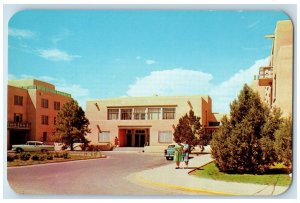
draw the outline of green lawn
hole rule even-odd
[[[219,171],[214,162],[212,162],[193,172],[190,174],[203,178],[208,178],[216,180],[226,181],[230,182],[251,183],[268,185],[289,186],[291,183],[291,179],[289,176],[282,167],[282,165],[277,165],[262,175],[246,174],[227,174]]]

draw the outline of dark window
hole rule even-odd
[[[43,132],[43,140],[44,142],[47,141],[47,132]]]
[[[44,108],[48,108],[48,99],[42,99],[42,105],[40,105]]]
[[[60,102],[58,102],[54,101],[54,109],[56,110],[60,110]]]
[[[22,122],[22,114],[16,113],[14,113],[14,122]]]
[[[135,109],[134,110],[134,119],[137,120],[145,120],[146,115],[145,110],[147,109],[143,108],[137,108]]]
[[[23,96],[14,95],[14,105],[18,105],[22,106],[23,104]]]
[[[220,124],[220,122],[209,122],[209,126],[219,126]]]
[[[108,109],[108,120],[118,120],[119,110],[120,109]]]
[[[121,120],[131,120],[132,118],[132,109],[121,109]]]
[[[41,116],[41,121],[43,122],[40,122],[44,125],[48,125],[48,116],[44,115]]]
[[[163,108],[163,119],[175,119],[175,108]]]

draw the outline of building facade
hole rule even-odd
[[[37,80],[32,79],[28,80],[14,80],[8,81],[7,98],[7,146],[9,150],[13,144],[22,144],[29,140],[35,140],[49,142],[53,141],[54,124],[56,116],[62,105],[71,99],[71,95],[66,93],[55,90],[55,86],[51,84]]]
[[[114,143],[116,138],[118,138],[120,148],[121,147],[145,147],[165,146],[173,142],[173,132],[180,118],[193,109],[195,115],[201,117],[200,121],[206,132],[211,134],[213,132],[217,130],[220,123],[220,115],[212,113],[212,99],[208,96],[155,96],[151,97],[125,97],[87,101],[86,108],[86,115],[90,122],[91,133],[86,138],[91,141],[91,144],[100,144]]]
[[[291,20],[286,20],[284,21],[278,21],[275,30],[274,34],[264,36],[273,41],[272,46],[269,65],[264,67],[260,67],[259,74],[260,75],[254,76],[254,80],[252,84],[252,88],[257,91],[258,91],[263,101],[267,103],[271,107],[279,107],[283,113],[284,117],[288,116],[292,114],[293,88],[293,26]]]

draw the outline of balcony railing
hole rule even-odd
[[[29,122],[16,122],[8,121],[7,126],[7,128],[14,129],[24,129],[29,130],[31,127],[31,123]]]
[[[257,78],[259,81],[259,85],[262,86],[270,86],[272,84],[273,76],[273,67],[271,66],[266,66],[264,67],[260,67],[259,72],[259,74]]]

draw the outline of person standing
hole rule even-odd
[[[118,147],[119,147],[119,141],[118,137],[115,137],[115,146]]]
[[[185,168],[188,168],[189,158],[189,144],[188,146],[187,141],[184,141],[183,150],[183,160],[185,163]]]
[[[174,160],[176,164],[176,165],[175,169],[179,169],[180,167],[180,162],[182,162],[182,153],[183,149],[181,144],[179,143],[178,142],[175,146]]]

